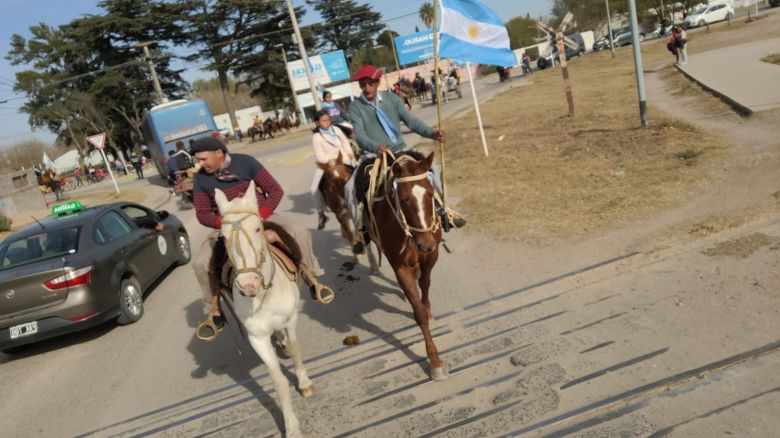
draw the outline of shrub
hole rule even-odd
[[[0,231],[9,231],[11,227],[12,221],[10,218],[0,213]]]

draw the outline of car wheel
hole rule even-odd
[[[186,233],[180,231],[176,233],[176,250],[178,258],[177,262],[177,266],[181,266],[186,264],[190,262],[191,258],[191,250],[189,241],[188,236]]]
[[[707,25],[707,22],[705,20],[701,20],[700,22],[699,20],[698,27],[702,27]]]
[[[134,277],[130,277],[121,281],[120,288],[119,299],[120,315],[117,320],[117,324],[124,325],[133,323],[139,320],[143,315],[143,295],[142,290],[138,282]]]
[[[639,41],[642,42],[645,40],[645,35],[640,33],[639,36]]]
[[[725,19],[727,20],[731,20],[733,18],[733,14],[729,12],[729,14],[728,12]]]

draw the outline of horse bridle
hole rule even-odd
[[[411,232],[436,232],[440,226],[440,222],[436,213],[435,202],[435,195],[432,199],[432,207],[433,219],[431,225],[428,227],[422,228],[414,227],[408,224],[400,204],[400,199],[396,192],[395,197],[395,208],[391,208],[396,212],[396,216],[405,233],[408,237],[412,237],[413,233]],[[397,183],[406,183],[420,181],[428,178],[428,173],[427,171],[421,174],[404,177],[393,178],[390,183],[394,181]],[[390,202],[388,198],[388,203]]]
[[[229,215],[244,214],[237,220],[228,221],[223,219],[221,223],[230,225],[228,235],[224,236],[228,257],[233,266],[234,272],[238,274],[247,273],[254,273],[259,275],[261,282],[261,287],[265,290],[271,288],[276,266],[272,266],[271,278],[266,282],[262,267],[266,260],[266,249],[264,244],[257,248],[255,246],[252,237],[248,231],[241,226],[242,222],[250,217],[255,216],[259,219],[262,225],[262,218],[257,211],[249,210],[235,210],[222,213],[223,217]],[[253,267],[248,266],[245,254],[240,244],[239,235],[243,235],[249,243],[252,251],[256,255],[257,265]],[[240,266],[232,255],[231,247],[233,244],[238,253],[242,263]]]

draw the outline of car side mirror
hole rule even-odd
[[[162,220],[170,216],[170,214],[168,211],[164,210],[161,210],[156,212],[158,219]]]

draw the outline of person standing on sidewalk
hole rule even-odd
[[[687,33],[682,27],[678,27],[678,31],[677,36],[675,40],[675,46],[676,46],[680,56],[682,57],[682,61],[680,65],[686,65],[688,61],[687,48]]]
[[[144,179],[143,172],[143,163],[137,154],[133,153],[131,157],[131,163],[136,172],[137,178],[138,179]]]

